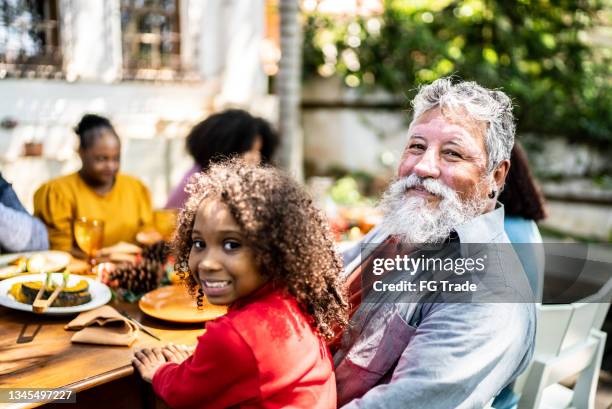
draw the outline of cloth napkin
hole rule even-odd
[[[80,314],[65,326],[65,330],[78,330],[71,339],[71,342],[107,345],[130,346],[137,337],[139,331],[137,326],[131,321],[121,315],[112,307],[106,305],[96,309],[84,312]]]

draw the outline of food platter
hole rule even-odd
[[[109,302],[111,298],[111,291],[107,286],[90,278],[77,275],[70,275],[68,282],[68,286],[74,286],[81,280],[87,281],[91,297],[91,301],[78,305],[66,307],[50,307],[42,314],[53,315],[64,315],[77,313],[93,309],[103,305]],[[20,275],[0,281],[0,305],[16,310],[32,312],[32,305],[18,301],[9,293],[14,284],[28,282],[45,280],[46,274],[20,274]],[[51,280],[56,283],[60,283],[62,279],[62,273],[54,273]]]

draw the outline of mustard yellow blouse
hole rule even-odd
[[[49,235],[50,249],[70,251],[72,247],[76,246],[73,235],[73,225],[75,220],[80,217],[84,217],[100,219],[105,222],[104,235],[104,247],[112,245],[120,241],[135,242],[135,235],[145,226],[152,224],[152,207],[149,191],[142,182],[135,178],[124,174],[118,174],[112,190],[104,195],[100,195],[91,189],[81,178],[77,173],[52,180],[42,185],[36,192],[34,196],[34,214],[43,220],[47,227]]]

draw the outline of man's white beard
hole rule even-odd
[[[485,201],[474,198],[462,202],[455,191],[438,180],[430,178],[421,178],[413,174],[392,183],[384,194],[379,205],[384,215],[380,230],[388,235],[395,236],[403,242],[416,244],[423,243],[439,243],[446,239],[454,228],[482,213],[486,205]],[[430,207],[426,198],[418,196],[407,196],[407,189],[419,186],[423,187],[426,191],[440,197],[440,201],[434,209]]]

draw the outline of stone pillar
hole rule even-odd
[[[181,62],[181,66],[188,78],[193,74],[202,78],[202,73],[199,72],[200,60],[200,45],[201,33],[203,30],[202,23],[204,7],[209,1],[191,0],[183,0],[178,4],[180,5],[179,16],[180,20]]]
[[[73,81],[81,79],[91,81],[112,82],[120,79],[122,66],[122,48],[120,6],[119,0],[92,1],[86,0],[61,0],[60,7],[62,49],[64,57],[64,65],[67,81]]]
[[[231,17],[225,27],[227,43],[224,73],[220,97],[221,102],[236,105],[248,106],[253,99],[264,94],[266,90],[266,78],[263,70],[261,58],[261,47],[264,35],[264,10],[265,5],[263,0],[233,0]]]
[[[299,7],[298,0],[280,0],[281,32],[281,57],[278,77],[279,113],[279,129],[281,136],[280,163],[284,167],[299,180],[303,180],[303,135],[300,124],[301,74],[302,54],[302,35],[299,17]]]

